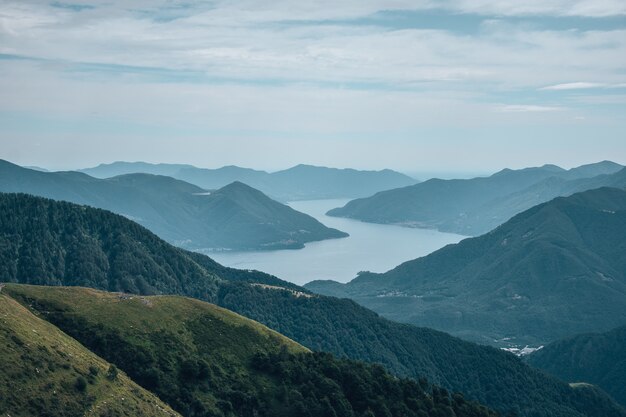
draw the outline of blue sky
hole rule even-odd
[[[626,3],[622,0],[531,0],[527,1],[445,0],[360,0],[295,2],[282,0],[138,1],[41,2],[0,0],[0,157],[20,164],[62,169],[82,167],[117,160],[190,163],[207,168],[233,164],[273,170],[301,163],[373,169],[389,167],[408,172],[487,172],[503,168],[555,163],[567,167],[608,158],[626,164]]]

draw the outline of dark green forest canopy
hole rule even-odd
[[[583,334],[557,341],[532,354],[527,357],[527,362],[568,382],[584,382],[596,385],[603,389],[622,405],[626,407],[626,326],[621,326],[604,333],[597,333]]]
[[[452,395],[444,389],[392,376],[379,366],[338,359],[327,353],[311,353],[288,339],[256,323],[213,305],[181,297],[136,297],[120,294],[105,293],[79,288],[61,288],[9,285],[3,290],[100,356],[112,362],[143,387],[156,394],[183,415],[191,417],[252,416],[316,417],[321,416],[353,417],[372,416],[421,417],[425,416],[488,417],[497,415],[485,407],[466,401],[460,393]]]
[[[391,322],[349,300],[313,295],[307,290],[266,274],[223,267],[205,256],[172,247],[142,227],[123,217],[106,211],[24,195],[4,194],[0,196],[0,253],[3,281],[51,285],[83,285],[111,291],[123,291],[141,294],[177,294],[191,296],[215,303],[264,324],[311,349],[330,352],[338,356],[381,364],[396,375],[418,379],[424,377],[433,383],[504,412],[515,411],[521,416],[547,415],[556,416],[611,415],[613,409],[593,393],[585,397],[562,382],[526,365],[513,355],[496,349],[466,342],[437,331]],[[134,256],[122,256],[114,249],[118,240],[124,242],[124,251]],[[80,255],[73,249],[72,242],[90,253]],[[98,262],[79,260],[96,258]],[[261,283],[272,287],[253,285]]]

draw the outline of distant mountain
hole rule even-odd
[[[622,169],[612,174],[601,174],[588,178],[578,178],[573,174],[574,179],[567,179],[559,177],[549,177],[523,190],[493,200],[478,209],[468,212],[464,217],[463,222],[467,234],[478,234],[496,227],[513,216],[527,209],[560,196],[568,196],[575,193],[602,187],[626,188],[626,167]]]
[[[499,346],[503,343],[542,344],[576,333],[605,330],[626,323],[626,191],[613,188],[602,188],[555,199],[534,207],[516,216],[491,232],[476,238],[466,239],[455,245],[449,245],[427,256],[407,262],[383,274],[363,273],[346,285],[328,281],[320,281],[307,284],[306,288],[322,294],[351,298],[391,319],[440,329],[465,338]]]
[[[596,385],[603,389],[624,406],[626,406],[626,325],[603,333],[595,333],[579,335],[552,343],[528,356],[527,362],[568,382],[584,382]]]
[[[297,200],[312,199],[351,198],[370,195],[379,191],[414,184],[418,181],[403,174],[388,169],[380,171],[359,171],[352,169],[342,169],[319,167],[307,165],[298,165],[289,169],[270,174],[271,179],[266,190],[269,194],[274,195],[281,199]]]
[[[330,352],[338,356],[381,364],[396,375],[417,379],[425,377],[432,382],[503,412],[514,411],[521,417],[544,415],[559,417],[601,417],[626,415],[601,393],[587,386],[575,389],[528,366],[512,354],[496,349],[463,341],[438,331],[391,322],[349,300],[315,295],[303,288],[261,272],[226,268],[204,255],[172,247],[144,228],[121,216],[102,210],[25,195],[0,195],[0,280],[33,284],[89,286],[93,288],[142,294],[176,294],[192,296],[217,304],[264,324],[310,349]],[[65,303],[81,305],[70,298]]]
[[[50,172],[49,170],[41,167],[35,166],[25,166],[25,168],[26,168],[38,171],[45,172]]]
[[[0,288],[0,363],[0,409],[3,415],[18,416],[81,416],[85,415],[114,416],[130,415],[135,416],[180,416],[156,396],[136,384],[121,371],[112,377],[111,364],[95,354],[57,328],[36,315],[7,295],[7,289]]]
[[[79,172],[62,172],[46,173],[31,170],[0,160],[0,192],[20,192],[107,209],[135,220],[168,241],[178,246],[201,250],[253,250],[301,248],[307,242],[348,236],[344,232],[326,227],[312,217],[272,200],[260,192],[241,183],[233,183],[211,193],[194,185],[165,176],[145,174],[128,174],[106,179],[97,179]]]
[[[418,181],[403,174],[391,170],[373,171],[362,171],[351,169],[341,169],[301,165],[273,173],[234,166],[227,166],[217,169],[198,168],[190,165],[162,164],[151,164],[140,162],[117,162],[110,164],[103,164],[93,168],[79,170],[97,178],[106,178],[118,175],[133,173],[147,173],[170,176],[196,185],[209,190],[219,188],[236,181],[243,182],[262,191],[273,198],[283,201],[314,199],[349,198],[365,197],[380,191],[414,184]]]
[[[186,298],[169,296],[139,297],[80,288],[61,288],[8,285],[5,292],[98,354],[114,363],[143,387],[153,392],[184,416],[257,416],[261,417],[288,416],[341,416],[391,415],[412,417],[445,415],[451,408],[456,416],[496,416],[494,412],[438,388],[408,380],[399,380],[377,366],[336,359],[329,354],[311,353],[301,346],[257,323],[214,305]],[[32,338],[26,334],[23,341],[29,344]]]
[[[477,235],[485,233],[501,224],[516,214],[535,205],[559,196],[566,196],[576,192],[603,186],[616,186],[610,176],[621,172],[622,179],[626,178],[625,168],[608,160],[599,163],[581,166],[567,171],[554,165],[545,165],[541,167],[518,170],[505,169],[491,176],[464,180],[447,180],[433,179],[411,186],[382,192],[370,197],[351,201],[343,207],[330,210],[327,215],[352,218],[368,222],[399,224],[414,227],[436,228],[443,231],[469,235]],[[598,176],[597,180],[587,182],[583,179]]]

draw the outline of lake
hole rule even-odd
[[[309,243],[303,249],[271,251],[210,253],[209,256],[224,265],[241,269],[254,269],[266,272],[288,281],[301,285],[316,279],[330,279],[341,282],[347,282],[354,278],[359,271],[384,272],[405,261],[426,255],[450,243],[456,243],[466,236],[439,232],[435,230],[366,223],[355,220],[325,216],[327,210],[345,205],[349,200],[345,199],[290,202],[290,207],[313,216],[327,226],[349,233],[350,237]]]

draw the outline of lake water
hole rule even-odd
[[[331,217],[324,215],[329,209],[342,206],[350,200],[337,199],[292,202],[288,204],[295,209],[313,216],[327,226],[349,233],[350,237],[309,243],[302,249],[273,251],[212,253],[208,255],[224,265],[241,269],[254,269],[266,272],[288,281],[301,285],[316,279],[330,279],[341,282],[347,282],[354,278],[359,271],[384,272],[405,261],[426,255],[448,244],[460,241],[464,236],[427,229],[408,228],[399,226],[371,224],[349,219]]]

